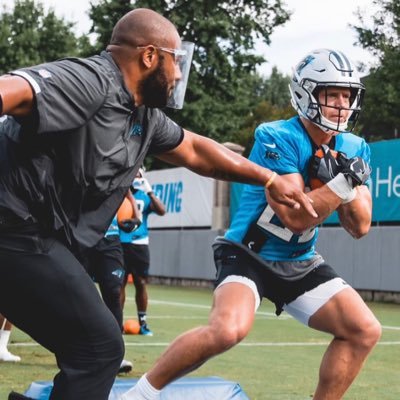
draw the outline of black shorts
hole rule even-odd
[[[288,304],[306,292],[311,290],[323,283],[338,277],[338,275],[330,266],[325,263],[319,265],[301,279],[293,281],[283,279],[269,270],[243,250],[232,245],[222,244],[214,247],[214,259],[217,271],[216,276],[215,287],[219,285],[227,276],[236,275],[246,277],[255,283],[260,299],[265,297],[274,303],[276,307],[276,314],[280,315],[285,304]]]
[[[146,277],[149,275],[150,259],[149,245],[140,245],[129,243],[122,243],[123,252],[124,256],[124,264],[125,270],[127,275],[131,274],[134,276]]]
[[[110,280],[115,281],[120,286],[122,286],[125,273],[122,247],[118,235],[111,235],[101,239],[96,246],[92,248],[82,257],[82,261],[89,274],[95,282],[102,284]]]

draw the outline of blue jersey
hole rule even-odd
[[[120,230],[120,239],[121,243],[149,244],[148,231],[148,217],[153,211],[150,206],[151,204],[151,199],[146,193],[141,190],[137,190],[133,195],[137,204],[138,209],[142,214],[142,220],[141,224],[138,229],[128,233]]]
[[[301,261],[311,259],[315,254],[315,245],[318,235],[317,227],[308,230],[299,235],[293,233],[283,225],[266,200],[263,186],[245,185],[238,208],[230,227],[224,236],[227,240],[244,245],[263,259],[269,261]],[[299,116],[292,119],[261,124],[255,131],[255,143],[250,154],[249,159],[282,175],[296,173],[302,176],[306,185],[308,184],[308,163],[315,151],[315,147],[301,122]],[[366,142],[361,138],[349,133],[344,133],[335,136],[335,150],[344,152],[350,158],[358,155],[370,163],[370,149]]]

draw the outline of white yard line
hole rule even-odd
[[[391,330],[400,330],[400,327],[398,326],[388,326],[382,325],[383,330],[384,329]]]
[[[330,342],[322,342],[247,342],[241,343],[237,346],[256,347],[277,347],[322,346],[327,346]],[[210,309],[210,306],[190,303],[154,300],[150,300],[150,303],[155,304],[162,304],[183,307],[205,309]],[[155,347],[164,347],[170,344],[167,342],[156,342],[138,343],[126,342],[125,340],[125,346],[134,347],[140,347],[144,346]],[[151,318],[158,319],[197,319],[206,318],[201,316],[164,315],[160,316],[152,315]],[[39,344],[35,342],[23,342],[19,343],[9,343],[9,346],[20,347],[30,347],[39,346]],[[379,341],[378,345],[391,345],[395,346],[400,345],[400,341]],[[256,316],[276,317],[275,313],[271,312],[257,312]],[[383,325],[382,328],[386,330],[400,330],[400,326],[389,326]],[[278,319],[288,319],[293,318],[289,315],[281,315]],[[125,316],[125,319],[136,318],[136,316]],[[129,300],[133,301],[133,298],[126,298]]]
[[[150,299],[149,302],[151,304],[155,304],[168,305],[180,307],[197,308],[205,309],[209,309],[212,307],[209,305],[204,305],[189,303],[178,302],[164,301]],[[135,300],[132,298],[130,298],[130,300]]]
[[[206,309],[210,310],[211,306],[190,303],[178,302],[174,302],[158,300],[149,300],[150,304],[168,305],[182,307],[195,308]],[[257,311],[256,315],[266,316],[271,317],[276,317],[276,314],[272,312],[267,312]],[[282,315],[278,317],[281,319],[287,319],[292,318],[291,316],[287,315]],[[134,300],[133,298],[129,298],[129,300]]]
[[[183,302],[173,302],[161,300],[153,300],[149,299],[150,304],[167,305],[182,307],[205,309],[211,310],[211,306],[207,305],[196,304]],[[262,316],[278,318],[274,312],[269,312],[257,311],[255,316]],[[393,326],[387,326],[383,325],[381,328],[391,330],[400,330],[400,325],[399,327]],[[278,317],[279,320],[288,319],[292,319],[291,315],[286,314],[282,314]],[[169,318],[173,319],[173,316],[165,316],[167,317],[159,316],[152,316],[152,318],[160,318],[160,319],[164,318],[168,319]],[[134,301],[134,298],[130,297],[129,296],[128,300]],[[189,317],[185,319],[196,319],[196,317]],[[181,317],[176,317],[179,318]]]

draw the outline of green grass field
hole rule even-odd
[[[258,312],[253,330],[242,344],[222,355],[211,360],[194,373],[193,376],[217,376],[240,383],[251,400],[305,400],[310,399],[317,380],[319,363],[331,336],[306,328],[285,314],[278,318],[273,315],[274,310],[271,303],[265,300]],[[204,289],[181,288],[154,285],[149,287],[150,300],[148,321],[151,328],[155,333],[153,337],[144,337],[137,335],[125,335],[126,351],[126,359],[134,361],[134,371],[125,377],[139,377],[145,372],[173,338],[183,331],[198,325],[206,323],[212,298],[211,290]],[[374,350],[363,369],[344,399],[350,400],[400,400],[400,305],[376,303],[369,303],[371,307],[383,326],[383,335],[380,342]],[[12,342],[9,350],[22,357],[22,362],[17,364],[0,363],[0,400],[6,399],[11,389],[24,392],[32,381],[41,380],[51,380],[57,370],[52,354],[39,346],[23,333],[14,328],[11,336]],[[136,312],[133,299],[134,290],[130,284],[124,319],[135,318]]]

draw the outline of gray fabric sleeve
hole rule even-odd
[[[160,110],[155,109],[154,111],[155,115],[152,117],[157,119],[154,136],[153,136],[149,151],[150,154],[160,154],[171,150],[177,147],[182,141],[184,136],[182,127],[178,125],[168,117]]]
[[[103,103],[107,93],[108,85],[107,81],[101,73],[78,59],[65,59],[59,61],[21,69],[11,72],[11,74],[21,76],[29,82],[35,94],[35,105],[38,118],[38,125],[37,132],[42,133],[62,131],[67,131],[84,125],[86,121],[90,119]]]

